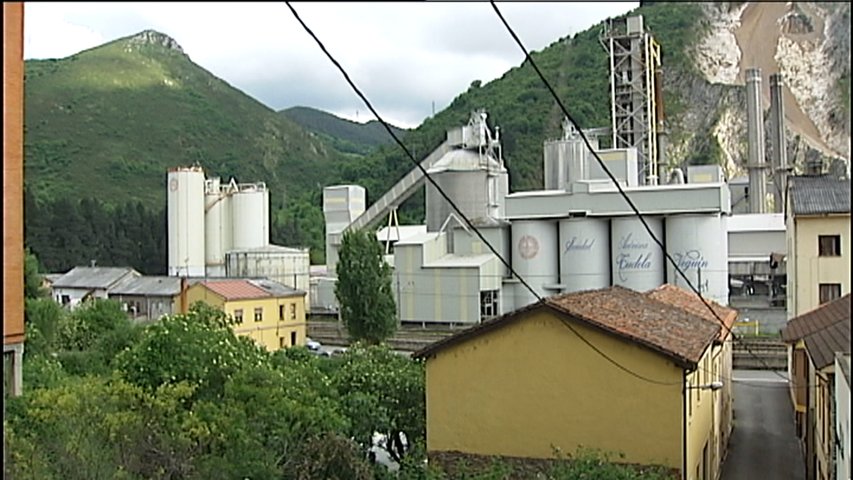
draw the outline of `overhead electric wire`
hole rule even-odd
[[[618,191],[647,231],[652,239],[661,249],[665,257],[672,265],[675,270],[687,283],[690,288],[699,298],[721,325],[732,337],[745,345],[748,353],[762,363],[765,367],[769,367],[764,360],[753,353],[749,348],[720,317],[666,250],[662,242],[654,233],[639,210],[621,186],[616,178],[594,149],[577,121],[572,117],[551,85],[544,76],[521,41],[506,20],[498,8],[494,0],[490,0],[493,9],[507,30],[524,54],[526,60],[532,67],[555,100],[564,115],[572,124],[579,134],[587,148],[616,187]],[[779,376],[787,379],[773,370]]]
[[[480,239],[501,261],[526,289],[531,292],[542,305],[551,305],[548,301],[539,295],[527,282],[524,278],[517,274],[510,264],[491,244],[479,230],[457,206],[434,180],[422,165],[414,157],[390,127],[388,123],[382,118],[369,101],[350,78],[346,71],[327,49],[323,43],[301,18],[289,2],[285,2],[293,15],[303,28],[314,40],[323,52],[339,71],[350,86],[391,136],[397,144],[406,154],[410,161],[420,169],[425,179],[429,181],[454,210],[477,235]],[[681,385],[682,381],[674,382],[660,381],[643,375],[632,370],[616,361],[585,338],[570,324],[563,322],[579,339],[614,366],[639,379],[650,383],[669,386],[674,385]]]

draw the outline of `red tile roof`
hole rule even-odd
[[[710,311],[703,301],[694,293],[670,284],[665,284],[657,288],[646,292],[646,295],[654,299],[683,309],[716,325],[720,325],[720,320],[725,324],[725,328],[721,328],[719,340],[725,340],[731,334],[731,330],[738,316],[738,312],[731,308],[721,305],[713,300],[705,299],[712,308],[716,316]]]
[[[221,296],[227,300],[235,300],[273,297],[273,295],[261,288],[254,285],[246,280],[223,280],[219,281],[204,281],[200,283],[213,292]]]
[[[782,340],[788,343],[795,343],[799,340],[811,334],[827,327],[844,319],[850,319],[851,299],[851,293],[840,298],[822,305],[810,311],[789,320],[781,332]]]
[[[430,356],[451,345],[463,342],[516,320],[524,319],[529,312],[546,309],[563,319],[573,320],[607,333],[644,346],[670,358],[683,367],[694,368],[707,348],[719,335],[720,327],[683,309],[654,299],[641,293],[621,287],[616,286],[604,289],[557,295],[473,327],[434,343],[414,353],[414,357],[423,358]]]

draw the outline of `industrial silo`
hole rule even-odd
[[[667,252],[693,285],[705,296],[724,305],[728,303],[728,245],[726,227],[724,217],[717,213],[709,214],[688,214],[672,216],[666,219],[666,242]],[[667,263],[667,282],[691,291],[686,280],[678,274],[673,264]]]
[[[662,250],[649,234],[639,219],[633,216],[616,217],[611,220],[611,239],[612,283],[641,292],[656,288],[664,283],[664,259]],[[660,217],[643,216],[644,219],[651,229],[657,239],[663,240],[663,223]]]
[[[201,167],[177,167],[169,170],[167,176],[168,244],[168,272],[170,276],[203,276],[205,272],[205,238],[204,192],[205,182],[204,173]]]
[[[518,276],[525,280],[539,296],[545,297],[555,292],[545,286],[557,284],[559,263],[557,226],[555,222],[543,220],[521,220],[513,222],[511,226],[512,248],[512,266]],[[536,297],[522,284],[517,284],[516,289],[515,308],[520,308],[536,301]]]
[[[233,249],[247,249],[263,247],[269,244],[269,202],[268,191],[264,183],[255,183],[251,184],[239,184],[236,191],[231,198],[233,233]]]
[[[544,167],[544,190],[565,190],[571,183],[589,179],[588,163],[589,159],[589,151],[582,137],[573,126],[564,119],[563,128],[563,139],[545,142],[543,147]],[[598,136],[587,136],[593,149],[599,149]]]
[[[236,186],[221,185],[219,178],[212,178],[205,181],[205,261],[208,276],[226,276],[225,259],[225,253],[232,248],[233,238],[232,211],[230,195],[230,190]]]
[[[499,218],[503,216],[504,197],[508,194],[508,177],[506,169],[499,161],[489,154],[474,150],[456,149],[448,152],[428,170],[429,175],[441,189],[453,202],[468,219],[475,220],[490,218]],[[427,183],[426,200],[427,232],[438,232],[450,214],[456,212],[450,204],[438,191],[432,183]]]
[[[560,282],[565,293],[594,289],[605,288],[611,286],[610,251],[610,231],[609,218],[578,217],[561,220],[559,224],[560,252]]]

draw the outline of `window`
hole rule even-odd
[[[841,256],[841,240],[840,235],[818,235],[819,256]]]
[[[238,309],[234,310],[234,316],[235,322],[239,324],[243,323],[243,310],[241,309]]]
[[[291,346],[296,345],[297,341],[297,333],[295,332],[291,332],[290,335],[290,344]]]
[[[498,315],[498,291],[494,290],[489,291],[480,291],[480,311],[481,321]]]
[[[62,295],[61,298],[61,304],[64,305],[68,305],[70,302],[70,296],[68,295]]]
[[[261,322],[263,319],[263,309],[262,307],[258,307],[254,309],[254,321],[257,322]]]
[[[829,302],[841,297],[841,284],[819,284],[819,300],[820,304],[823,304]]]
[[[290,316],[291,320],[296,320],[297,316],[296,315],[296,305],[295,303],[291,303],[290,306]]]
[[[288,345],[285,344],[285,337],[281,337],[279,338],[280,342],[280,348],[284,348]]]
[[[284,321],[284,315],[285,305],[279,305],[279,319],[282,321]]]

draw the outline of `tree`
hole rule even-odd
[[[42,277],[39,271],[38,260],[28,247],[25,251],[24,268],[24,296],[28,299],[33,299],[47,296],[47,292],[42,286]]]
[[[353,340],[376,344],[382,342],[393,334],[396,329],[396,309],[391,287],[391,268],[384,260],[379,242],[365,230],[344,232],[337,267],[338,280],[334,289],[340,306],[340,314],[350,336]]]
[[[410,450],[414,444],[425,439],[425,371],[422,363],[397,354],[384,345],[365,346],[357,344],[343,356],[343,363],[333,374],[333,384],[336,388],[343,408],[352,423],[350,435],[366,449],[371,448],[374,432],[385,436],[385,448],[393,459],[399,462]]]

